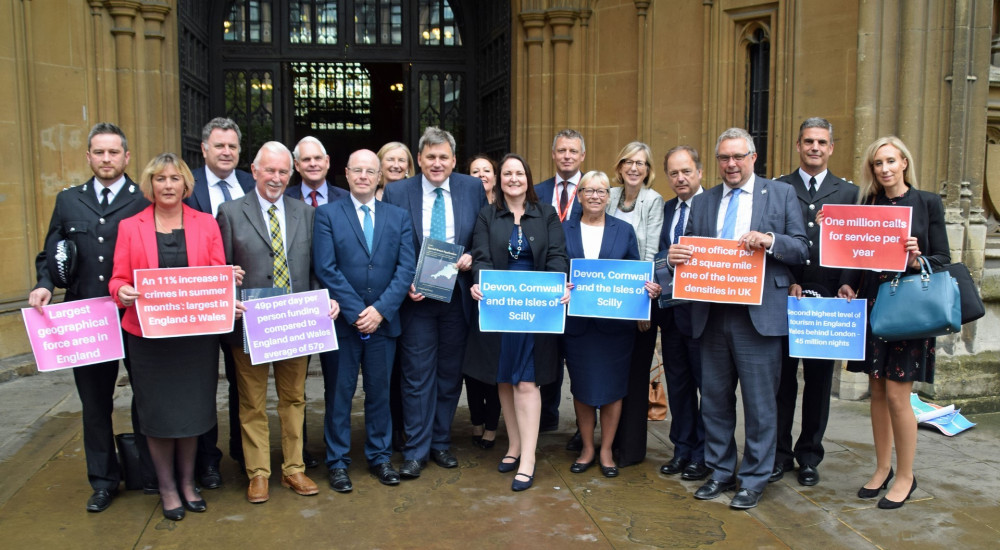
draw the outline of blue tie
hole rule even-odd
[[[434,189],[436,196],[432,209],[430,233],[429,238],[442,241],[446,240],[446,217],[445,204],[443,194],[443,190],[439,187]]]
[[[232,198],[231,194],[229,190],[228,182],[225,180],[219,180],[218,185],[223,194],[224,200],[226,202],[230,201]]]
[[[674,235],[672,243],[677,244],[680,236],[684,235],[685,219],[685,214],[687,206],[686,202],[681,202],[679,215],[677,223],[674,228]]]
[[[718,238],[727,239],[733,239],[735,230],[738,210],[739,194],[741,193],[741,189],[732,189],[725,217],[722,230]]]
[[[373,239],[373,222],[371,214],[371,209],[366,205],[361,205],[361,209],[365,214],[363,225],[363,231],[369,253],[372,251]]]

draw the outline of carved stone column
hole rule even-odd
[[[556,132],[567,126],[569,122],[568,106],[570,102],[569,77],[569,54],[570,46],[573,41],[572,28],[579,15],[579,10],[560,8],[546,10],[546,17],[552,30],[550,39],[553,46],[552,67],[552,116],[551,123]]]
[[[525,11],[518,14],[525,33],[524,43],[526,48],[525,59],[526,70],[522,73],[525,77],[526,82],[524,100],[526,104],[524,126],[525,124],[524,147],[529,164],[540,167],[542,159],[540,151],[546,150],[541,146],[545,139],[540,134],[546,126],[542,119],[542,98],[545,94],[543,83],[542,47],[544,43],[545,14],[541,11]]]
[[[134,0],[106,0],[104,4],[113,18],[113,25],[110,32],[114,36],[115,48],[115,70],[116,74],[118,115],[116,123],[128,134],[133,133],[137,126],[135,83],[135,35],[134,22],[141,6],[141,2]]]
[[[646,53],[648,37],[647,30],[647,18],[650,0],[633,0],[636,8],[638,23],[637,28],[638,32],[637,49],[637,74],[636,78],[637,86],[637,107],[636,136],[642,141],[646,143],[650,142],[648,118],[652,110],[649,102],[650,98],[646,77],[649,73]]]
[[[138,99],[139,105],[138,111],[140,125],[138,138],[142,151],[149,157],[167,149],[166,140],[167,128],[176,127],[176,122],[164,120],[165,111],[164,106],[164,60],[163,45],[166,38],[163,28],[164,22],[170,11],[170,6],[160,0],[144,0],[141,11],[144,22],[144,42],[145,52],[142,70],[143,80],[140,88],[143,92]]]

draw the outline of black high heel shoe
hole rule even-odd
[[[533,483],[534,473],[534,469],[531,475],[520,473],[515,474],[511,487],[512,491],[517,492],[523,491],[531,487]],[[521,481],[518,477],[522,477],[527,479],[527,481]]]
[[[182,502],[183,507],[189,511],[199,513],[205,512],[207,509],[207,504],[205,500],[201,499],[192,501],[188,501],[183,494],[182,491],[179,496]]]
[[[890,468],[889,474],[881,486],[875,489],[870,489],[863,486],[857,491],[857,496],[862,499],[871,499],[877,497],[881,490],[887,489],[889,483],[892,479],[894,475],[893,469]]]
[[[498,464],[497,468],[500,473],[508,473],[517,469],[520,461],[520,457],[504,456]],[[504,462],[505,459],[509,459],[514,458],[514,462]]]
[[[174,521],[179,521],[184,519],[185,515],[185,510],[183,506],[172,509],[163,508],[162,512],[164,517],[169,520]],[[161,505],[162,507],[162,500]]]
[[[879,500],[877,507],[880,509],[897,509],[903,506],[906,500],[908,500],[917,487],[917,481],[914,475],[910,490],[903,501],[893,501],[885,497]]]

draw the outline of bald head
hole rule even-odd
[[[372,150],[363,149],[354,152],[350,155],[345,172],[352,195],[362,203],[368,203],[374,196],[379,178],[380,162],[376,154]]]

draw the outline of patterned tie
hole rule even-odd
[[[274,287],[289,290],[289,275],[285,252],[285,249],[277,216],[277,208],[274,204],[268,209],[269,219],[269,227],[271,239],[271,244],[274,255]]]
[[[446,216],[445,203],[442,189],[439,187],[434,190],[436,194],[432,209],[430,233],[430,238],[433,239],[443,241],[446,239]]]
[[[559,204],[559,214],[561,218],[564,216],[569,198],[568,190],[568,186],[569,182],[564,180],[562,183],[562,190],[560,195]]]
[[[109,188],[106,187],[101,191],[102,195],[102,199],[100,203],[102,211],[106,211],[110,204],[109,198],[111,191]]]
[[[725,216],[722,230],[718,238],[727,239],[733,239],[737,217],[739,197],[742,189],[733,189],[731,192],[730,198]]]
[[[228,184],[226,180],[219,180],[218,185],[223,194],[224,200],[226,202],[231,201],[232,197],[230,193]]]
[[[317,199],[318,193],[315,189],[308,195],[311,199],[311,206],[314,207],[318,207],[318,201]]]
[[[679,215],[678,217],[678,221],[674,228],[674,235],[672,243],[676,245],[679,241],[679,237],[684,234],[685,220],[685,215],[687,207],[686,202],[681,202]]]
[[[811,198],[815,198],[817,183],[815,177],[811,177],[809,181],[809,189],[808,187],[809,193]]]
[[[371,214],[371,210],[368,205],[361,205],[361,209],[364,213],[363,231],[368,251],[371,254],[373,242],[373,222]]]

